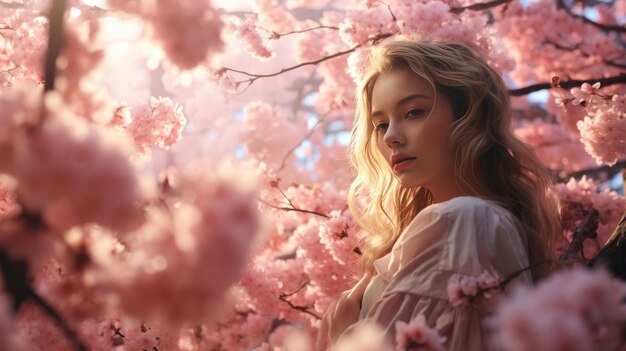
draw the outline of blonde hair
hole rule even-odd
[[[404,188],[393,175],[390,167],[378,149],[374,128],[371,122],[371,103],[372,91],[378,77],[385,72],[396,69],[408,69],[427,81],[436,93],[441,93],[448,97],[454,114],[454,121],[448,144],[452,148],[455,173],[459,186],[470,195],[493,201],[510,210],[520,221],[525,229],[523,234],[530,261],[532,277],[535,282],[547,276],[557,265],[540,263],[552,259],[556,237],[561,232],[559,200],[549,173],[528,147],[513,136],[510,129],[512,114],[508,89],[500,76],[486,61],[479,48],[466,43],[396,37],[383,42],[370,51],[366,70],[356,91],[356,111],[348,151],[349,160],[356,171],[356,177],[349,189],[348,198],[350,210],[362,229],[360,246],[362,254],[359,260],[363,271],[373,272],[373,261],[388,253],[403,230],[421,210],[433,203],[432,195],[426,187]]]

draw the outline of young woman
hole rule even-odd
[[[456,42],[394,38],[377,45],[370,53],[367,69],[357,90],[356,114],[349,147],[349,157],[358,174],[349,192],[350,209],[363,229],[362,257],[363,278],[350,290],[344,292],[324,315],[317,341],[317,350],[326,349],[365,322],[375,322],[384,330],[389,342],[395,344],[395,321],[408,322],[423,314],[428,325],[447,339],[444,346],[448,351],[481,351],[487,349],[485,313],[479,309],[454,307],[447,296],[447,284],[452,277],[477,276],[487,269],[503,276],[551,258],[553,240],[560,229],[558,200],[547,172],[531,151],[511,134],[510,98],[505,83],[476,47]],[[532,284],[549,274],[553,266],[539,263],[513,280],[513,284]]]

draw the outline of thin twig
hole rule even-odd
[[[260,198],[257,198],[258,201],[274,209],[289,212],[293,212],[291,211],[316,215],[325,218],[331,218],[327,215],[316,211],[303,209],[292,207],[277,206],[266,201]]]
[[[287,152],[283,158],[281,162],[280,166],[277,171],[280,172],[285,167],[287,158],[306,140],[314,133],[318,125],[320,125],[322,121],[323,123],[323,118],[320,117],[318,120],[308,133],[294,146],[289,150]]]
[[[305,29],[301,30],[297,30],[284,33],[278,33],[274,31],[268,31],[272,33],[270,38],[268,39],[278,39],[281,37],[293,34],[296,34],[303,33],[320,29],[326,29],[339,30],[339,27],[321,25],[319,26]]]
[[[281,293],[279,297],[280,300],[288,304],[292,309],[297,310],[310,315],[314,317],[318,320],[322,318],[309,310],[314,307],[312,306],[297,306],[287,299],[287,297],[292,296],[295,292],[291,294],[287,294]],[[298,291],[308,284],[308,282],[307,282],[299,289],[296,292]]]
[[[603,87],[604,87],[616,84],[622,84],[626,83],[626,74],[620,73],[619,75],[611,77],[601,78],[594,78],[582,80],[569,80],[560,82],[560,87],[565,89],[569,88],[578,87],[585,83],[592,84],[596,82],[600,82]],[[512,96],[520,96],[529,94],[533,92],[548,89],[557,88],[551,83],[546,82],[544,83],[540,83],[521,88],[509,90],[509,94]]]
[[[223,74],[228,71],[234,72],[248,76],[251,78],[244,80],[235,82],[236,86],[243,83],[249,83],[244,90],[257,80],[263,78],[273,77],[305,66],[316,65],[322,62],[330,60],[353,52],[363,45],[359,44],[352,48],[329,55],[323,57],[317,60],[304,62],[287,68],[284,68],[277,72],[266,74],[260,74],[252,73],[237,69],[226,67],[222,67],[217,74]],[[369,42],[376,42],[391,36],[393,34],[381,34],[367,40]]]
[[[286,297],[289,297],[294,295],[300,291],[310,283],[311,282],[307,281],[299,288],[293,292],[291,293],[285,294],[287,293],[280,294]]]

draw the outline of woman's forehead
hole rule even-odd
[[[405,70],[395,70],[388,72],[382,73],[376,80],[373,85],[371,91],[371,103],[372,113],[376,112],[380,109],[385,108],[390,108],[399,103],[406,102],[410,96],[420,99],[430,99],[432,96],[432,89],[428,81],[411,71]]]

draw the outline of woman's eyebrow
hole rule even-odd
[[[411,94],[406,96],[401,99],[396,103],[396,107],[398,107],[411,100],[419,98],[428,99],[429,99],[429,97],[425,95],[418,93],[414,93],[416,94]],[[383,111],[375,111],[370,115],[373,117],[384,114],[383,113]]]

